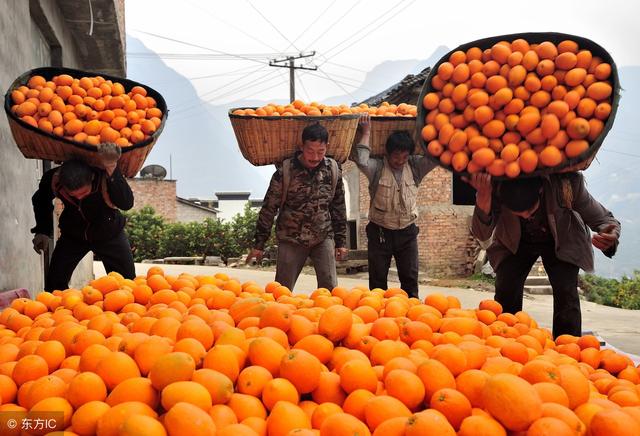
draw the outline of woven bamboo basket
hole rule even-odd
[[[613,89],[611,97],[611,112],[600,135],[591,143],[586,151],[580,155],[565,161],[556,167],[540,169],[528,174],[523,173],[518,177],[535,177],[554,173],[579,171],[587,169],[595,157],[607,134],[612,127],[619,103],[620,97],[620,85],[617,67],[610,54],[602,47],[589,39],[575,35],[552,32],[541,32],[539,33],[521,33],[502,35],[481,39],[464,44],[452,50],[441,58],[433,67],[424,84],[418,100],[418,113],[416,127],[416,135],[420,145],[426,150],[426,144],[421,135],[422,128],[424,128],[427,111],[422,104],[423,99],[426,94],[434,90],[431,84],[432,78],[436,75],[440,64],[447,61],[452,53],[458,50],[464,51],[475,46],[486,49],[503,40],[510,41],[520,38],[524,39],[531,43],[540,43],[546,41],[550,41],[556,44],[567,39],[577,42],[580,48],[590,50],[593,54],[611,65],[611,74],[608,80],[611,84]],[[451,167],[442,164],[439,159],[427,154],[430,158],[444,168],[452,171]],[[507,179],[506,176],[494,177],[494,179]],[[468,172],[463,172],[459,175],[468,176]]]
[[[370,148],[372,157],[380,157],[386,154],[385,144],[389,136],[396,131],[406,131],[410,133],[413,138],[416,146],[413,154],[424,154],[424,151],[417,140],[416,131],[416,117],[372,117],[370,119],[371,132],[370,133]],[[354,145],[360,141],[360,129],[358,129],[355,140]]]
[[[337,116],[319,116],[315,117],[299,116],[255,116],[235,115],[231,112],[237,109],[231,109],[228,114],[242,155],[251,163],[256,166],[277,164],[292,156],[301,144],[302,131],[308,124],[319,123],[328,130],[329,141],[326,154],[342,164],[348,159],[357,129],[359,114],[348,114]]]
[[[5,95],[4,107],[12,134],[19,149],[26,158],[50,160],[57,162],[62,162],[74,158],[81,159],[93,166],[101,166],[95,146],[74,141],[47,133],[26,123],[11,112],[11,91],[22,85],[26,84],[31,76],[40,75],[49,80],[60,74],[68,74],[74,77],[95,76],[97,73],[65,68],[43,67],[28,71],[13,81]],[[142,167],[145,160],[162,131],[165,125],[168,113],[165,100],[158,92],[148,86],[123,78],[115,77],[101,74],[105,79],[121,83],[127,91],[136,86],[143,86],[147,91],[147,95],[154,98],[163,115],[160,125],[154,133],[147,139],[131,146],[122,148],[122,155],[118,163],[119,168],[126,177],[134,177]]]

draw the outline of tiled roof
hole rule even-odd
[[[394,104],[407,103],[412,104],[416,104],[425,80],[432,69],[428,67],[415,75],[411,74],[407,76],[399,82],[386,90],[361,102],[375,107],[384,101]]]

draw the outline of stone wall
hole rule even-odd
[[[0,210],[0,291],[22,287],[27,288],[33,295],[43,289],[44,265],[44,258],[33,251],[31,241],[33,236],[29,231],[35,224],[31,202],[31,197],[37,188],[43,169],[42,161],[24,158],[18,149],[13,139],[5,116],[0,116],[0,196],[3,200],[3,206]],[[53,15],[40,14],[34,21],[29,4],[41,5],[39,2],[20,0],[7,0],[2,3],[0,18],[0,87],[4,93],[16,77],[30,69],[53,64],[62,64],[60,49],[52,55],[50,48],[53,42],[43,34],[49,32],[56,36],[64,54],[64,65],[70,67],[78,66],[75,47],[64,44],[69,40],[67,31],[55,10],[55,5],[44,1],[44,9]],[[50,20],[43,23],[42,16]]]
[[[134,195],[134,205],[133,210],[139,210],[146,206],[151,206],[157,214],[163,217],[170,222],[174,222],[178,220],[178,216],[176,196],[176,180],[162,180],[150,178],[133,178],[128,180],[130,186]]]

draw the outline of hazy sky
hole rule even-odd
[[[595,1],[539,0],[532,2],[486,0],[482,1],[369,0],[281,1],[236,0],[232,1],[197,0],[126,0],[126,22],[127,32],[161,55],[166,63],[192,81],[201,96],[215,104],[224,104],[243,98],[277,99],[288,98],[288,69],[267,66],[268,59],[315,50],[315,58],[296,61],[319,66],[319,71],[297,71],[297,95],[304,99],[318,100],[347,93],[360,85],[366,72],[385,60],[424,59],[430,56],[438,46],[444,45],[451,49],[468,41],[501,34],[550,31],[579,35],[593,40],[609,51],[618,65],[640,65],[640,25],[636,22],[640,12],[640,2],[627,0]],[[145,59],[129,52],[129,63]]]

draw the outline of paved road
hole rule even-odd
[[[607,344],[631,354],[640,355],[640,311],[628,310],[599,305],[586,301],[582,301],[583,331],[592,331],[605,340]],[[246,268],[232,268],[185,265],[157,265],[164,269],[165,273],[174,275],[184,272],[192,274],[212,275],[218,272],[223,272],[241,282],[252,280],[263,286],[274,279],[274,273],[270,271],[264,271]],[[492,293],[469,289],[436,287],[422,284],[419,289],[420,299],[433,292],[440,292],[458,297],[463,308],[475,308],[481,300],[493,297]],[[553,300],[551,295],[525,295],[524,310],[534,317],[540,325],[547,328],[551,328]],[[301,274],[294,291],[302,293],[309,293],[316,289],[317,285],[315,276],[308,274]],[[358,278],[339,277],[339,286],[350,287],[360,284],[366,284],[366,279]],[[97,278],[105,273],[101,262],[94,262],[94,272]],[[152,264],[136,264],[136,270],[138,274],[145,274]],[[389,286],[398,286],[398,284],[389,282]]]

